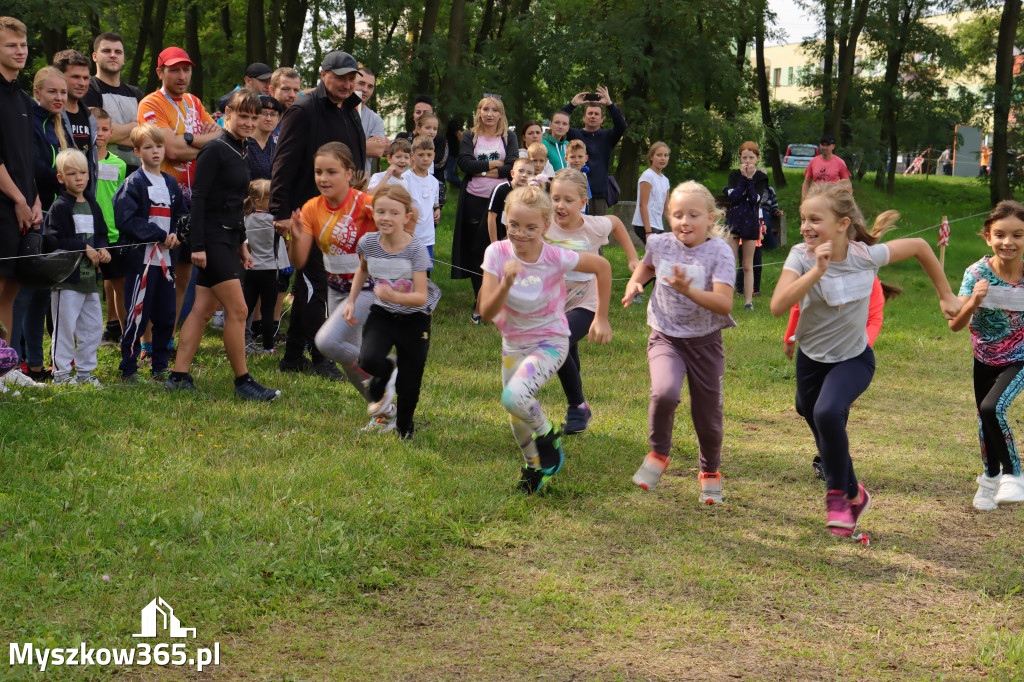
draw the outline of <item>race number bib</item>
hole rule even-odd
[[[840,306],[869,297],[872,291],[875,275],[874,270],[866,270],[837,277],[823,277],[819,282],[823,298],[828,305],[834,307]]]
[[[354,274],[357,270],[359,266],[359,256],[356,254],[323,254],[325,270],[331,274]]]
[[[1024,287],[1016,287],[994,286],[990,286],[988,292],[979,307],[983,308],[998,309],[1015,312],[1019,312],[1024,311]]]
[[[104,163],[98,164],[98,171],[97,176],[99,180],[112,181],[116,182],[119,178],[119,168],[115,165]]]
[[[85,235],[90,236],[94,235],[94,221],[92,215],[76,214],[73,216],[75,227],[75,231],[76,235]]]
[[[666,280],[671,280],[675,275],[674,269],[678,268],[681,275],[687,279],[691,279],[691,285],[699,289],[704,290],[706,286],[706,270],[704,266],[700,264],[682,264],[661,260],[658,265],[656,272],[658,280],[666,284]]]

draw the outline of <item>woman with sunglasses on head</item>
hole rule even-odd
[[[458,161],[459,168],[463,171],[465,179],[460,192],[453,237],[451,279],[471,279],[475,298],[472,319],[477,325],[481,321],[476,300],[483,280],[481,270],[484,252],[489,243],[486,218],[490,196],[497,185],[510,177],[513,164],[518,157],[518,144],[516,134],[508,129],[508,122],[500,96],[486,93],[477,105],[473,128],[463,134]]]
[[[225,310],[223,342],[234,376],[235,394],[244,400],[274,401],[281,393],[258,384],[249,374],[246,363],[244,332],[248,311],[240,279],[241,270],[251,268],[253,261],[245,242],[244,207],[251,175],[245,156],[246,141],[253,133],[262,109],[259,95],[247,88],[233,92],[226,108],[224,131],[204,146],[197,158],[196,172],[192,187],[191,232],[192,261],[199,270],[196,285],[196,301],[180,332],[178,352],[173,369],[165,384],[169,391],[196,390],[189,370],[207,325],[219,303]]]

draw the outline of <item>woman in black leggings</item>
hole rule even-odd
[[[233,93],[226,107],[224,133],[206,144],[198,155],[192,191],[191,232],[192,262],[198,269],[195,303],[180,332],[178,355],[166,386],[170,391],[195,390],[194,380],[188,371],[208,323],[219,304],[225,309],[223,343],[235,376],[235,394],[244,400],[273,401],[281,392],[269,389],[257,383],[248,373],[244,343],[245,324],[248,312],[240,279],[241,269],[252,267],[252,259],[245,242],[243,206],[248,193],[250,171],[245,158],[245,141],[253,132],[262,107],[258,93],[241,88]]]

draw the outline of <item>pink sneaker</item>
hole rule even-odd
[[[833,534],[847,537],[851,535],[856,525],[855,519],[850,502],[842,491],[834,490],[828,490],[826,498],[827,519],[826,525]]]
[[[858,484],[860,495],[860,503],[851,503],[851,511],[854,525],[851,529],[851,534],[856,530],[856,526],[860,518],[870,507],[871,497],[862,484]]]

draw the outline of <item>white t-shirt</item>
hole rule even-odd
[[[663,223],[663,213],[670,186],[668,178],[664,174],[660,174],[649,168],[643,172],[638,181],[637,197],[638,201],[632,221],[633,226],[644,226],[640,210],[639,199],[641,195],[640,184],[645,182],[650,185],[647,207],[649,222],[651,229],[659,232],[664,230]]]
[[[559,246],[581,253],[599,254],[602,246],[607,244],[614,225],[608,216],[582,215],[583,223],[580,228],[570,231],[563,229],[552,220],[545,236]],[[571,272],[566,274],[566,313],[578,307],[597,312],[598,298],[596,276],[589,273]]]
[[[381,182],[387,173],[385,170],[372,175],[366,189],[371,190],[381,183]],[[393,176],[389,179],[388,184],[398,184],[409,190],[409,184],[405,181],[404,174],[401,176]],[[409,169],[405,172],[408,173]]]
[[[439,204],[439,183],[433,175],[428,174],[424,177],[420,177],[410,168],[402,175],[402,179],[411,196],[418,213],[414,236],[425,246],[431,246],[435,244],[435,227],[433,217],[433,207]]]

